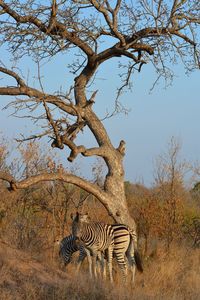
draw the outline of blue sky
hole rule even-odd
[[[125,164],[126,178],[132,182],[141,181],[148,185],[153,184],[153,171],[155,158],[160,154],[166,151],[167,145],[173,135],[182,143],[180,158],[193,162],[200,159],[200,141],[198,138],[199,134],[200,122],[199,114],[200,108],[199,86],[200,82],[200,71],[196,71],[187,76],[181,66],[175,67],[176,77],[174,78],[173,85],[165,89],[163,82],[156,86],[152,93],[149,92],[155,77],[154,70],[149,66],[140,73],[135,79],[133,83],[133,91],[124,95],[126,101],[126,105],[132,109],[127,116],[119,115],[105,123],[116,146],[119,139],[124,139],[127,144],[127,153],[125,159]]]
[[[200,141],[199,136],[200,120],[199,116],[200,108],[200,97],[199,93],[200,77],[200,71],[196,71],[187,76],[181,66],[175,66],[176,77],[174,78],[173,85],[165,89],[162,81],[156,86],[152,93],[148,93],[155,79],[155,73],[152,67],[147,65],[141,73],[133,75],[133,89],[122,96],[121,101],[130,111],[128,115],[120,114],[104,122],[106,128],[115,146],[117,147],[121,139],[125,139],[127,146],[127,150],[124,163],[125,169],[126,179],[132,182],[139,181],[143,181],[144,184],[149,185],[153,184],[153,161],[159,154],[166,150],[167,144],[172,136],[178,137],[182,144],[181,157],[191,161],[200,160]],[[116,88],[119,83],[116,66],[119,60],[114,60],[109,63],[102,66],[96,78],[96,84],[90,88],[94,90],[98,88],[98,92],[94,108],[96,112],[100,117],[104,117],[107,110],[111,111],[113,107]],[[43,81],[45,89],[48,91],[58,90],[61,86],[65,88],[74,82],[67,68],[68,61],[64,56],[60,56],[57,60],[53,60],[41,68],[41,72],[44,77]],[[4,110],[0,112],[0,129],[8,138],[19,137],[20,132],[29,134],[34,132],[35,128],[33,124],[26,120],[9,117],[11,110]],[[32,73],[36,76],[36,70],[29,59],[24,59],[22,63],[24,74]],[[80,137],[79,141],[91,146],[93,143],[90,134]],[[9,98],[0,97],[0,110],[8,103]],[[83,167],[85,177],[90,170],[85,166],[88,164],[81,159],[81,163]],[[0,57],[6,56],[6,52],[1,50]],[[32,85],[36,85],[36,80],[30,80]],[[89,166],[92,160],[88,159]]]

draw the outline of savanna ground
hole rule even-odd
[[[130,213],[135,219],[138,227],[139,249],[143,260],[144,268],[144,274],[137,273],[134,287],[131,283],[129,277],[127,285],[120,281],[120,273],[114,264],[115,276],[115,284],[111,285],[100,280],[95,281],[89,278],[86,260],[79,274],[76,274],[74,264],[69,265],[64,271],[61,266],[58,255],[58,249],[54,241],[58,235],[63,237],[69,234],[71,225],[70,214],[76,210],[80,199],[85,198],[85,192],[71,185],[60,182],[38,184],[27,189],[15,192],[10,192],[6,183],[0,182],[0,193],[1,197],[0,206],[0,299],[42,299],[135,299],[200,299],[200,189],[197,181],[192,188],[186,188],[183,183],[181,170],[178,160],[170,160],[166,168],[166,158],[163,165],[161,160],[159,164],[157,180],[152,188],[148,188],[141,184],[125,183],[128,204]],[[0,169],[12,173],[15,177],[23,178],[45,170],[50,171],[61,167],[59,161],[48,152],[48,154],[36,144],[21,147],[18,157],[14,160],[14,164],[9,162],[12,155],[7,149],[7,144],[4,140],[1,144]],[[112,222],[102,205],[90,195],[83,207],[87,210],[94,220],[102,220],[106,222]],[[98,162],[93,168],[93,177],[101,183],[101,167]]]
[[[0,274],[1,280],[0,287],[2,300],[16,299],[199,299],[200,291],[200,257],[199,250],[193,250],[182,247],[173,247],[171,253],[168,257],[164,253],[160,253],[157,258],[150,258],[145,264],[145,270],[143,275],[137,273],[135,284],[133,287],[130,283],[126,286],[119,281],[119,273],[116,279],[116,283],[112,286],[101,281],[96,282],[93,280],[89,279],[86,267],[77,275],[74,268],[69,266],[67,271],[63,272],[56,266],[54,261],[44,259],[44,262],[37,260],[31,255],[23,251],[11,248],[1,242],[0,245]]]

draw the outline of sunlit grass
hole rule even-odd
[[[11,249],[6,245],[0,244],[0,285],[1,299],[5,300],[16,299],[39,299],[43,300],[68,299],[76,300],[85,299],[104,299],[109,300],[113,299],[117,300],[142,299],[199,299],[200,291],[200,256],[199,249],[187,249],[183,247],[174,246],[168,256],[163,250],[158,257],[145,261],[145,270],[143,274],[136,273],[136,280],[133,287],[129,277],[126,285],[121,281],[120,272],[115,273],[115,281],[114,285],[104,282],[100,279],[96,280],[89,278],[86,261],[81,271],[79,274],[76,274],[74,265],[69,265],[64,272],[59,269],[56,264],[52,264],[47,261],[40,263],[36,261],[28,254],[22,251]]]

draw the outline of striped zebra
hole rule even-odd
[[[112,270],[112,262],[114,243],[114,235],[112,226],[110,225],[99,222],[90,222],[87,214],[84,215],[77,212],[75,217],[72,216],[72,234],[79,238],[80,244],[84,246],[88,257],[90,275],[92,276],[92,266],[93,268],[94,276],[97,277],[96,267],[97,257],[100,255],[102,256],[101,262],[103,265],[103,256],[101,253],[107,250],[107,257],[108,263],[109,275],[111,282],[113,281]],[[92,255],[92,260],[91,258]]]
[[[141,273],[143,270],[141,260],[138,252],[133,245],[133,241],[135,242],[136,238],[136,234],[128,226],[121,224],[116,224],[112,225],[114,236],[114,241],[113,256],[115,257],[120,268],[122,271],[124,281],[127,275],[127,259],[132,272],[132,282],[134,282],[135,268],[135,264],[137,268]],[[81,264],[87,255],[85,250],[83,246],[78,245],[76,236],[70,235],[63,239],[60,243],[60,249],[59,253],[65,264],[65,265],[69,263],[74,252],[79,251],[79,257],[77,263],[78,263],[77,268],[77,272],[79,269]],[[104,263],[101,262],[104,276],[106,275],[106,271],[104,267]],[[97,258],[100,260],[100,257]]]
[[[79,251],[79,256],[77,262],[77,271],[79,271],[79,269],[82,263],[87,255],[86,251],[83,245],[81,245],[75,236],[71,234],[71,235],[65,237],[61,240],[58,238],[56,241],[56,243],[58,243],[60,247],[59,251],[59,255],[62,260],[63,261],[65,266],[69,264],[71,262],[72,256],[75,252]],[[102,259],[101,258],[100,254],[99,256],[98,254],[98,260]]]
[[[136,233],[127,226],[123,224],[114,224],[110,226],[112,226],[114,234],[114,240],[113,257],[115,257],[120,268],[122,272],[124,282],[126,280],[128,267],[127,266],[127,259],[128,261],[129,267],[131,268],[132,272],[132,282],[134,282],[135,268],[135,264],[137,268],[141,273],[143,271],[142,264],[139,253],[138,254],[137,247],[137,238]]]
[[[77,262],[77,272],[79,269],[81,264],[87,255],[84,247],[83,246],[78,244],[77,241],[77,237],[71,234],[71,235],[64,237],[60,242],[59,238],[57,241],[59,244],[59,253],[60,259],[61,257],[63,261],[65,266],[71,262],[72,254],[78,251],[79,251],[79,256]]]

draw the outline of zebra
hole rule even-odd
[[[125,255],[128,260],[129,265],[132,271],[132,282],[134,282],[135,269],[135,265],[140,272],[143,272],[143,269],[139,253],[135,247],[133,247],[132,243],[137,241],[136,237],[136,233],[127,226],[123,224],[112,224],[114,236],[114,242],[113,255],[116,259],[118,264],[122,271],[124,281],[126,280],[127,272],[127,264],[125,259]],[[65,265],[69,263],[74,252],[79,251],[79,257],[77,263],[77,272],[79,269],[81,264],[87,255],[85,250],[83,246],[78,245],[77,239],[74,235],[70,235],[62,239],[60,243],[60,249],[59,254],[64,261]],[[104,265],[104,261],[102,264],[103,274],[105,278],[106,275]],[[99,261],[102,258],[98,257]]]
[[[114,234],[114,240],[113,257],[115,257],[123,275],[123,280],[126,281],[127,273],[127,264],[126,260],[128,260],[129,265],[132,271],[132,282],[134,282],[135,269],[135,265],[139,271],[143,273],[143,269],[141,259],[138,251],[137,250],[137,237],[136,232],[130,229],[127,225],[121,224],[114,224],[110,226],[112,226]]]
[[[86,251],[83,245],[79,243],[79,242],[75,236],[71,234],[71,235],[65,237],[61,240],[58,238],[56,241],[59,245],[60,246],[59,253],[60,258],[63,260],[64,264],[64,266],[68,265],[71,261],[72,256],[75,252],[79,251],[79,256],[77,262],[77,267],[76,271],[79,271],[79,269],[82,263],[87,255]],[[98,260],[102,259],[101,258],[99,254],[98,256]]]
[[[103,256],[100,254],[107,249],[107,257],[108,261],[109,275],[111,282],[113,282],[112,269],[112,262],[114,243],[114,235],[112,226],[110,225],[99,222],[90,222],[87,214],[84,215],[77,212],[75,217],[72,216],[72,234],[79,238],[80,244],[84,246],[88,257],[90,275],[92,276],[92,267],[93,265],[94,276],[97,277],[96,269],[96,265],[97,257],[101,255],[101,261],[103,265]],[[90,259],[92,254],[92,260]]]
[[[79,270],[80,266],[87,255],[84,247],[83,246],[78,244],[77,241],[77,237],[73,236],[75,235],[70,234],[62,239],[61,242],[58,238],[57,242],[59,243],[59,253],[60,259],[61,257],[63,261],[65,266],[69,264],[71,261],[72,256],[75,252],[79,251],[79,256],[77,262],[77,271]]]

